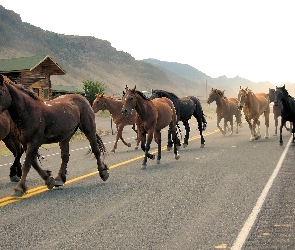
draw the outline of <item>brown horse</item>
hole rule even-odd
[[[175,159],[179,159],[179,156],[177,148],[177,143],[176,128],[177,118],[175,109],[172,101],[165,97],[160,98],[156,98],[151,100],[139,91],[137,91],[136,86],[131,90],[126,87],[126,92],[123,97],[123,105],[122,112],[124,115],[128,115],[135,109],[137,113],[135,120],[137,125],[138,133],[138,139],[141,143],[141,147],[145,154],[142,166],[144,168],[146,168],[147,158],[153,159],[156,157],[149,153],[150,147],[153,137],[155,141],[158,145],[158,149],[157,162],[159,165],[161,157],[161,130],[168,126],[171,132],[174,148]]]
[[[275,123],[275,131],[274,135],[277,136],[278,121],[278,117],[282,116],[281,115],[282,107],[283,109],[282,103],[277,104],[279,105],[273,105],[273,111]],[[275,101],[275,89],[270,89],[269,87],[269,94],[270,103]],[[286,123],[284,126],[285,126],[286,130],[291,132],[291,129],[286,127]],[[292,127],[292,122],[290,122],[290,127]]]
[[[92,107],[95,113],[99,111],[100,110],[107,110],[111,113],[113,120],[116,125],[117,133],[116,140],[111,152],[115,152],[116,148],[117,150],[117,145],[119,138],[126,146],[131,147],[131,143],[128,143],[123,139],[122,134],[123,130],[126,125],[132,125],[133,130],[136,132],[135,127],[135,119],[136,113],[135,111],[131,112],[131,114],[127,116],[123,115],[121,111],[123,106],[123,101],[113,96],[107,96],[103,94],[97,94],[95,99],[92,105]],[[138,140],[135,149],[139,148],[138,147]]]
[[[253,94],[255,93],[247,87],[245,89],[240,87],[240,89],[238,95],[238,100],[240,109],[243,109],[244,114],[247,122],[249,126],[251,132],[250,141],[253,141],[253,139],[257,140],[257,139],[261,138],[260,129],[260,123],[259,119],[260,115],[264,114],[265,118],[266,132],[264,137],[265,139],[269,138],[268,127],[269,129],[269,116],[270,110],[269,103],[270,103],[269,99],[268,94],[262,93]],[[257,132],[256,129],[256,124],[258,127]]]
[[[238,126],[241,126],[241,111],[238,107],[238,100],[235,98],[228,98],[224,96],[224,91],[219,90],[215,88],[212,88],[207,101],[208,104],[213,103],[211,102],[216,101],[217,109],[216,107],[217,119],[217,126],[223,135],[225,136],[226,132],[227,122],[230,122],[230,135],[234,134],[233,133],[233,116],[235,116],[236,120],[236,134],[238,134]],[[220,124],[221,119],[224,119],[224,129],[221,128],[219,124]]]
[[[4,111],[3,113],[0,113],[0,140],[2,140],[6,146],[11,152],[14,155],[15,159],[12,166],[10,168],[10,172],[9,176],[11,181],[13,182],[17,182],[19,181],[22,174],[21,165],[20,159],[24,151],[22,146],[18,140],[17,137],[17,130],[10,116],[8,111]]]
[[[21,86],[14,83],[5,76],[0,75],[0,113],[7,109],[19,132],[19,139],[26,152],[26,155],[22,170],[22,175],[18,184],[15,188],[14,196],[21,196],[27,192],[26,179],[31,166],[37,171],[49,189],[51,189],[55,186],[62,186],[66,181],[66,170],[69,159],[69,141],[78,128],[85,134],[90,143],[92,151],[96,157],[99,174],[103,181],[107,181],[109,174],[108,169],[101,159],[101,152],[106,152],[103,142],[96,132],[95,115],[87,99],[81,95],[75,94],[61,96],[45,103],[33,93],[26,90]],[[38,148],[43,144],[53,143],[59,141],[62,163],[58,174],[55,179],[51,176],[49,171],[41,169],[37,161]]]

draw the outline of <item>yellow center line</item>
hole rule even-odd
[[[0,199],[0,207],[6,206],[7,205],[36,195],[47,191],[51,191],[44,185],[43,185],[28,190],[24,196],[20,197],[8,196]],[[136,157],[113,165],[109,167],[109,169],[113,169],[117,167],[119,167],[138,160],[144,158],[144,154],[140,156]],[[66,181],[65,185],[87,178],[99,173],[100,172],[96,171],[71,179]],[[218,128],[217,130],[203,134],[204,137],[219,132]],[[189,141],[192,141],[197,139],[201,137],[199,135],[190,138]],[[157,153],[157,149],[156,150],[149,152],[152,154],[156,154]],[[167,149],[167,145],[160,148],[163,150],[163,151]]]

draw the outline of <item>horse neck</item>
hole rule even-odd
[[[114,118],[115,117],[120,116],[122,115],[121,111],[123,106],[122,101],[110,98],[104,98],[104,102],[105,102],[107,108]]]
[[[256,102],[258,102],[258,99],[253,92],[249,92],[247,95],[247,97],[246,102],[245,102],[248,107],[250,107]]]
[[[281,101],[284,109],[289,110],[293,112],[294,112],[293,110],[293,106],[295,106],[295,101],[290,97],[288,96],[283,99]]]
[[[223,106],[226,102],[224,98],[218,95],[217,96],[215,99],[217,106],[219,107]]]
[[[141,118],[142,119],[144,120],[149,110],[150,112],[151,108],[151,106],[150,108],[152,102],[148,100],[143,99],[139,94],[136,94],[136,102],[135,109],[137,113]]]
[[[12,102],[9,108],[8,109],[9,112],[11,117],[15,124],[19,124],[25,122],[26,120],[25,115],[29,109],[32,109],[32,106],[30,104],[33,99],[31,97],[20,91],[14,86],[7,83],[7,87],[12,98]]]

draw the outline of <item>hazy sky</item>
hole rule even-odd
[[[165,61],[188,64],[214,78],[225,75],[229,78],[239,76],[255,82],[266,81],[278,85],[286,81],[295,82],[295,16],[294,11],[295,2],[281,0],[273,1],[251,0],[243,1],[235,0],[231,1],[225,0],[180,0],[95,0],[73,1],[53,0],[49,1],[21,0],[0,0],[0,5],[19,14],[23,21],[46,30],[68,35],[93,36],[97,38],[109,41],[117,50],[128,52],[137,60],[152,58]]]

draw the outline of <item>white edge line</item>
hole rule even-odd
[[[259,213],[268,193],[273,183],[273,182],[277,175],[282,165],[284,159],[287,153],[289,147],[291,143],[292,136],[291,136],[286,147],[285,148],[278,162],[276,167],[258,199],[257,202],[248,218],[245,223],[242,229],[238,235],[235,242],[232,247],[231,250],[238,250],[242,249],[243,246],[256,219]]]

